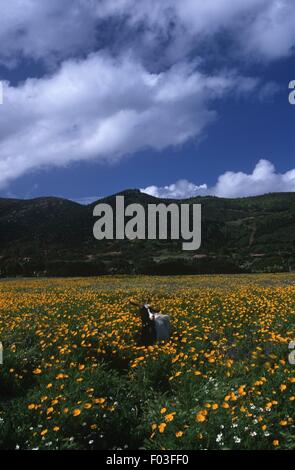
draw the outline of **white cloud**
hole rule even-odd
[[[208,188],[206,184],[200,185],[199,186],[184,179],[176,182],[176,183],[162,187],[158,187],[154,185],[146,187],[145,189],[141,189],[142,192],[158,198],[167,198],[184,199],[196,196],[197,195],[206,195]]]
[[[238,48],[240,54],[244,51],[250,58],[269,60],[278,59],[289,55],[294,52],[295,40],[295,5],[294,0],[183,0],[149,0],[118,0],[114,1],[104,0],[99,7],[100,16],[114,16],[127,17],[130,26],[140,26],[145,28],[146,44],[154,44],[161,39],[170,38],[170,52],[174,57],[202,45],[203,41],[212,40],[213,36],[220,32],[228,32],[233,40],[234,46]]]
[[[87,50],[94,46],[96,42],[95,34],[96,20],[93,14],[95,4],[93,0],[11,0],[1,1],[0,22],[0,40],[1,44],[0,61],[7,64],[12,64],[21,57],[25,57],[50,61],[54,58],[63,58]]]
[[[171,185],[162,187],[150,186],[140,191],[161,198],[187,198],[199,195],[212,195],[220,197],[229,198],[252,196],[273,192],[295,192],[295,168],[283,174],[277,173],[273,164],[267,160],[262,159],[257,164],[251,175],[241,172],[227,172],[220,176],[215,186],[209,187],[205,184],[198,186],[186,180],[181,180]]]
[[[243,50],[248,56],[268,60],[276,59],[287,56],[294,52],[295,40],[295,0],[135,0],[45,0],[11,0],[1,3],[0,28],[0,39],[1,43],[0,60],[8,65],[21,57],[48,60],[70,58],[77,54],[85,54],[104,46],[111,48],[113,42],[121,43],[121,48],[126,48],[126,41],[119,40],[130,35],[130,47],[145,55],[146,49],[161,46],[162,54],[178,59],[199,45],[198,55],[202,55],[204,42],[213,40],[216,33],[229,33],[235,47],[241,55]],[[112,33],[107,44],[100,42],[107,29],[103,21],[110,19],[118,20],[120,27],[116,28],[112,23]],[[138,44],[142,44],[142,51],[138,50]]]
[[[246,52],[257,55],[261,55],[266,60],[279,59],[290,55],[294,53],[295,41],[295,4],[294,0],[277,0],[273,1],[269,1],[266,7],[261,10],[251,23],[245,30],[242,37],[245,47]]]
[[[228,93],[247,93],[257,86],[257,81],[244,78],[230,73],[214,76],[206,76],[197,71],[193,65],[177,65],[162,73],[152,74],[130,56],[115,59],[104,53],[91,54],[86,60],[65,62],[55,74],[41,79],[29,79],[15,87],[4,83],[4,103],[0,108],[0,186],[30,170],[51,165],[62,166],[73,162],[93,159],[101,161],[114,162],[126,155],[148,147],[158,150],[171,146],[181,145],[188,140],[200,136],[206,126],[215,119],[216,114],[210,103]]]
[[[214,35],[221,32],[229,32],[235,47],[251,56],[255,54],[268,60],[291,54],[295,43],[294,31],[295,3],[289,0],[99,0],[10,0],[1,4],[0,25],[0,62],[12,67],[22,58],[30,58],[55,64],[55,73],[39,79],[28,79],[16,86],[5,84],[4,104],[0,108],[0,188],[28,171],[52,165],[59,166],[73,162],[93,159],[103,162],[115,162],[124,156],[148,147],[157,150],[182,144],[191,139],[200,137],[209,124],[215,119],[214,102],[230,93],[246,94],[256,90],[262,100],[276,92],[277,84],[265,84],[261,87],[255,78],[246,78],[224,70],[211,76],[198,72],[197,61],[193,62],[185,54],[197,49],[197,55],[204,56],[203,44],[214,39]],[[171,58],[153,74],[145,58],[145,50],[158,50],[161,45],[161,55]],[[113,42],[122,43],[114,55]],[[124,41],[119,39],[128,36],[128,52]],[[105,25],[110,18],[115,22]]]

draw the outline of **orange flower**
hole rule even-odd
[[[106,399],[104,398],[96,398],[95,400],[94,398],[94,403],[98,404],[102,404],[105,403]]]
[[[162,423],[157,427],[159,428],[159,432],[162,433],[163,433],[167,425],[166,423]]]
[[[174,411],[173,413],[172,413],[165,415],[165,419],[168,423],[169,422],[173,421],[175,413]]]
[[[75,417],[80,415],[81,414],[81,410],[79,409],[75,409],[72,414],[74,415],[72,416],[76,416]]]
[[[242,396],[246,395],[246,392],[244,390],[246,386],[247,385],[241,385],[238,389],[238,393],[241,397]]]
[[[205,422],[206,420],[206,415],[203,411],[199,411],[201,412],[197,413],[196,417],[196,421],[200,423]]]

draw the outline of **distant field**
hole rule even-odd
[[[0,366],[0,448],[43,449],[108,449],[131,448],[164,449],[294,449],[295,365],[288,364],[289,342],[295,339],[295,274],[263,275],[173,277],[121,276],[94,278],[9,280],[0,282],[0,339],[4,348],[4,364]],[[146,348],[138,345],[140,323],[129,300],[149,303],[171,315],[173,334],[170,342]]]

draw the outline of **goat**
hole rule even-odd
[[[134,302],[130,302],[140,308],[139,309],[138,314],[140,315],[142,323],[141,336],[141,340],[144,345],[149,345],[153,344],[158,341],[167,340],[170,338],[171,330],[170,323],[170,319],[169,315],[164,315],[155,311],[151,308],[149,304],[145,303],[144,305],[135,304]]]

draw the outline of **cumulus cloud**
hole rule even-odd
[[[269,1],[266,7],[261,10],[258,15],[254,17],[250,25],[243,31],[242,38],[244,43],[245,51],[254,54],[259,54],[266,60],[272,60],[286,57],[294,53],[295,41],[295,4],[293,0],[278,0],[274,1]]]
[[[294,18],[295,14],[295,5],[293,0],[183,0],[149,0],[117,0],[113,2],[109,0],[104,0],[100,6],[99,11],[102,16],[108,15],[110,16],[119,15],[128,19],[129,26],[139,25],[145,29],[147,43],[154,43],[169,37],[171,42],[169,47],[171,51],[182,53],[201,46],[203,42],[212,39],[218,32],[229,33],[235,45],[239,47],[239,53],[244,50],[248,55],[267,60],[272,60],[287,56],[294,52],[295,38]]]
[[[12,65],[21,58],[32,58],[38,60],[42,59],[47,62],[57,58],[62,59],[81,52],[89,51],[96,43],[95,31],[96,27],[96,21],[93,15],[94,2],[90,0],[12,0],[5,2],[1,2],[0,27],[0,40],[1,44],[0,61],[4,64]]]
[[[107,33],[106,20],[112,20],[110,40],[106,47],[112,47],[111,43],[121,43],[121,47],[128,45],[135,50],[139,44],[143,45],[140,53],[145,54],[147,49],[161,47],[162,56],[181,57],[192,50],[197,50],[201,56],[204,42],[213,40],[217,33],[228,33],[235,47],[249,55],[271,60],[286,56],[294,52],[295,38],[294,18],[295,14],[295,4],[293,0],[151,0],[65,0],[10,0],[1,4],[0,27],[0,37],[1,45],[0,60],[5,63],[10,63],[22,57],[45,60],[62,59],[71,57],[76,54],[84,54],[106,46],[101,35]],[[128,34],[131,40],[127,41]]]
[[[268,60],[275,59],[291,54],[295,43],[292,20],[295,16],[294,0],[191,0],[69,0],[10,0],[1,4],[0,27],[0,63],[10,67],[27,58],[55,65],[52,74],[38,79],[29,79],[15,86],[6,83],[4,87],[4,103],[0,108],[0,187],[31,170],[52,165],[67,165],[72,162],[95,159],[102,162],[116,162],[124,156],[148,147],[157,150],[178,145],[199,137],[216,116],[214,109],[215,101],[233,93],[239,96],[256,90],[259,98],[264,99],[276,92],[276,84],[259,84],[257,79],[222,70],[211,75],[206,72],[203,44],[217,39],[219,33],[228,33],[235,47],[251,56],[255,54]],[[147,51],[151,51],[164,62],[158,67],[144,58]],[[198,66],[202,62],[202,72]]]
[[[283,174],[277,173],[273,164],[267,160],[261,159],[254,168],[252,174],[248,174],[241,172],[227,172],[220,176],[215,186],[209,188],[205,183],[199,186],[186,180],[181,180],[173,184],[164,187],[150,186],[140,190],[143,192],[161,198],[187,198],[202,195],[212,195],[220,197],[229,198],[253,196],[274,192],[295,192],[295,168]]]
[[[15,87],[4,83],[4,103],[0,109],[0,186],[30,170],[50,165],[66,165],[72,162],[94,159],[101,161],[114,162],[124,156],[145,148],[160,150],[166,147],[180,145],[190,139],[198,137],[207,125],[214,120],[216,113],[211,108],[211,102],[230,92],[236,93],[247,92],[257,86],[257,81],[246,79],[230,73],[213,76],[207,76],[198,72],[192,64],[178,64],[159,74],[151,74],[130,56],[115,59],[104,53],[91,54],[86,60],[71,60],[63,63],[62,67],[53,75],[39,79],[29,79]]]
[[[184,199],[196,196],[197,195],[206,195],[208,189],[207,184],[197,185],[194,184],[185,179],[184,179],[176,181],[178,182],[166,186],[160,187],[153,185],[146,187],[140,191],[155,197],[167,199],[166,198]]]

